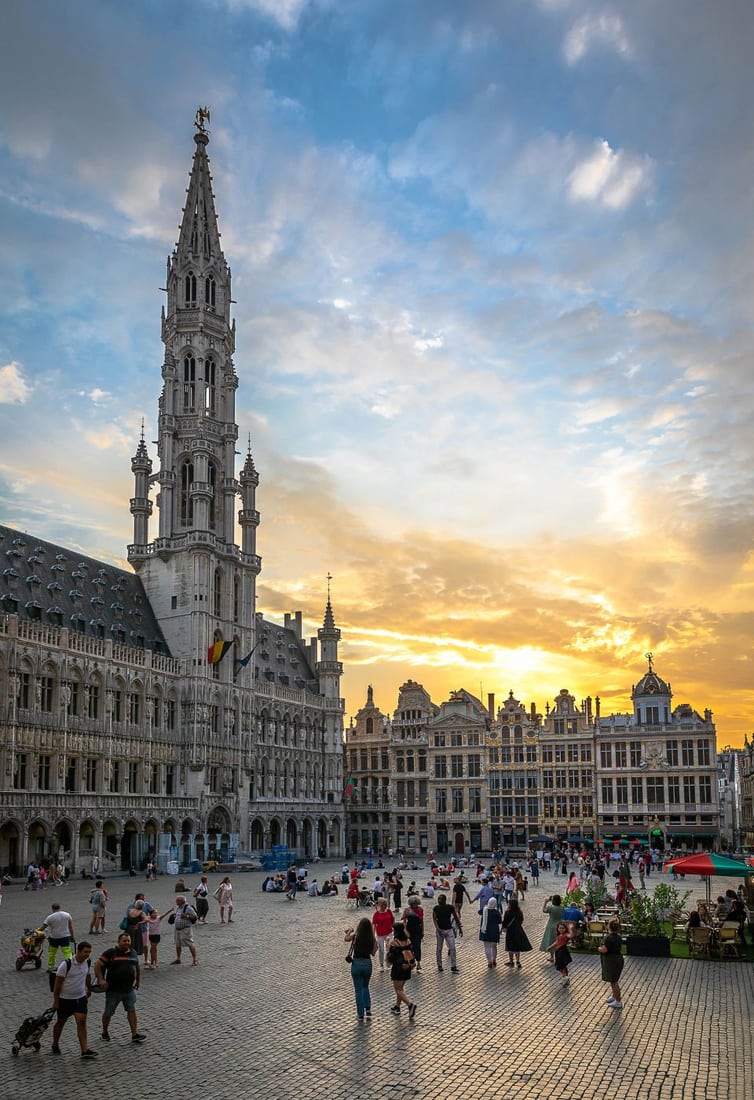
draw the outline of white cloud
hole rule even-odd
[[[564,40],[563,47],[564,56],[569,65],[574,65],[579,61],[593,48],[599,46],[607,47],[624,56],[630,56],[633,50],[624,23],[617,13],[606,10],[595,15],[589,14],[582,16],[569,30]]]
[[[304,8],[308,5],[309,0],[226,0],[228,8],[232,11],[253,10],[273,20],[286,30],[294,29]]]
[[[596,201],[611,209],[623,209],[643,190],[648,186],[652,171],[651,161],[622,151],[615,152],[606,140],[600,140],[596,149],[573,169],[568,179],[569,196],[575,201]]]
[[[32,388],[23,376],[21,365],[14,360],[0,368],[0,404],[23,405],[29,399]]]

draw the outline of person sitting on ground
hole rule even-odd
[[[309,897],[315,897],[320,896],[320,893],[316,876],[310,881],[307,889],[307,893]]]

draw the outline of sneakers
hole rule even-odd
[[[510,968],[514,967],[514,963],[511,961],[509,961],[504,964],[505,966]]]
[[[451,967],[451,973],[457,974],[459,973],[459,969],[456,967]]]
[[[615,998],[612,996],[605,1000],[606,1005],[613,1005],[615,1002]]]
[[[101,1033],[101,1039],[104,1041],[108,1042],[110,1041],[110,1037],[108,1032],[104,1030]]]
[[[365,1016],[367,1020],[371,1020],[372,1016],[371,1010],[367,1009],[366,1011],[365,1009]]]
[[[132,1035],[132,1043],[138,1044],[146,1041],[146,1035],[138,1032]]]
[[[438,966],[437,968],[440,973],[444,972],[444,968],[442,966]]]
[[[611,1009],[620,1010],[623,1008],[623,1003],[619,1001],[613,1001],[610,1005]]]
[[[61,1051],[59,1046],[55,1044],[53,1044],[51,1048],[51,1054],[54,1055],[60,1055]]]
[[[97,1058],[97,1052],[90,1049],[85,1050],[87,1051],[82,1052],[81,1057],[84,1060],[93,1060]]]
[[[401,1005],[398,1004],[391,1006],[390,1010],[393,1014],[398,1015],[400,1014],[400,1006]]]
[[[561,984],[563,987],[567,987],[569,985],[570,981],[570,977],[567,976],[562,979]]]
[[[418,1007],[416,1003],[412,1003],[409,1007],[409,1019],[414,1019]]]

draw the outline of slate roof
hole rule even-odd
[[[17,614],[21,619],[70,628],[91,637],[108,638],[116,642],[169,655],[169,650],[140,580],[135,574],[12,528],[0,524],[0,610]]]
[[[312,692],[319,694],[319,683],[317,675],[310,665],[307,651],[297,637],[293,629],[284,627],[258,616],[257,623],[257,644],[253,654],[253,660],[255,671],[255,679]]]

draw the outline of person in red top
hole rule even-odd
[[[394,926],[394,916],[387,904],[386,899],[382,898],[377,901],[377,907],[372,919],[373,927],[377,942],[380,970],[385,970],[385,943],[391,939]]]

